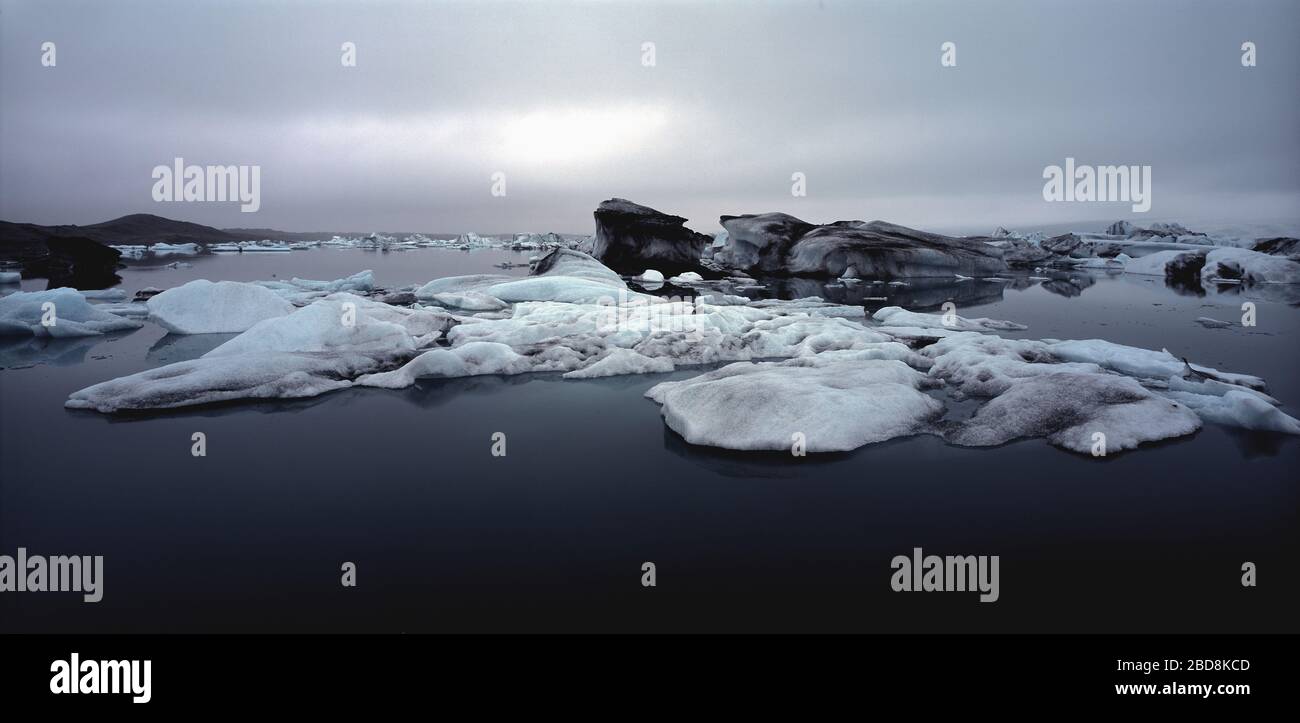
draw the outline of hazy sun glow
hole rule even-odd
[[[668,124],[668,114],[661,105],[634,105],[612,108],[575,108],[538,110],[503,119],[500,125],[500,155],[503,162],[525,164],[580,164],[618,155],[635,153],[661,138]]]

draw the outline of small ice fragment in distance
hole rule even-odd
[[[1226,328],[1234,326],[1233,322],[1217,320],[1209,317],[1198,317],[1195,321],[1203,326],[1207,328]]]
[[[124,301],[127,297],[127,293],[125,289],[119,288],[108,288],[110,289],[90,290],[80,290],[81,295],[89,300],[104,301]]]

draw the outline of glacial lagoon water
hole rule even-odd
[[[0,596],[0,632],[633,630],[1086,631],[1296,631],[1300,586],[1292,565],[1300,551],[1300,439],[1209,425],[1193,436],[1102,459],[1081,457],[1033,439],[990,449],[957,448],[925,435],[828,456],[735,453],[690,446],[666,428],[644,391],[661,380],[691,377],[701,370],[578,381],[547,375],[427,380],[408,390],[355,389],[302,401],[232,405],[122,418],[63,409],[68,393],[99,381],[203,354],[229,336],[175,337],[150,323],[137,332],[40,344],[8,338],[0,348],[0,553],[104,555],[104,599],[88,605],[76,594],[26,593]],[[1155,277],[1079,273],[1021,275],[1004,282],[868,287],[857,295],[805,281],[775,282],[767,293],[926,309],[952,296],[963,314],[1027,323],[1026,338],[1096,338],[1169,351],[1215,368],[1263,376],[1288,413],[1299,413],[1300,299],[1242,297],[1240,289],[1174,289]],[[338,278],[369,268],[386,288],[466,273],[527,273],[493,265],[525,262],[529,253],[425,249],[392,253],[324,248],[305,252],[197,257],[178,270],[138,263],[121,272],[125,290],[174,286],[190,279]],[[930,554],[1000,555],[1002,596],[995,604],[978,604],[975,594],[893,593],[889,560],[916,547]],[[1238,321],[1244,299],[1257,303],[1256,328],[1209,329],[1194,322],[1198,316]],[[1245,589],[1239,582],[1243,561],[1258,565],[1259,586]],[[357,588],[339,585],[344,561],[357,564]],[[190,456],[192,433],[207,434],[207,457]],[[657,587],[639,584],[645,560],[657,564]],[[507,456],[491,456],[491,434],[507,433]]]

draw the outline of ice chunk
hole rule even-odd
[[[324,281],[296,278],[286,281],[259,281],[254,283],[269,289],[297,304],[304,305],[314,300],[330,294],[341,292],[367,292],[374,289],[373,271],[365,270],[344,278],[330,281]]]
[[[962,332],[945,338],[923,349],[921,353],[934,361],[930,375],[943,379],[951,385],[953,396],[959,399],[967,397],[987,397],[1002,394],[1014,384],[1026,378],[1065,372],[1080,373],[1099,373],[1103,370],[1097,365],[1090,363],[1063,363],[1051,353],[1050,347],[1041,341],[1008,339],[971,332]]]
[[[849,305],[827,302],[820,297],[812,296],[798,299],[787,300],[775,299],[765,299],[748,302],[749,307],[775,312],[782,315],[804,313],[816,316],[825,316],[858,319],[865,319],[866,311],[864,307],[856,305]]]
[[[418,298],[431,299],[438,293],[462,293],[474,291],[486,294],[508,303],[535,301],[549,301],[576,304],[618,303],[619,299],[649,299],[646,295],[630,292],[620,276],[591,257],[576,251],[558,248],[539,261],[532,275],[523,278],[498,275],[477,275],[437,279],[426,284],[415,292]]]
[[[639,276],[635,277],[637,280],[649,283],[662,283],[665,279],[664,275],[659,271],[652,269],[647,269],[640,274]]]
[[[1130,260],[1125,266],[1125,272],[1134,274],[1158,276],[1175,276],[1188,271],[1194,272],[1197,265],[1204,262],[1204,252],[1176,250],[1163,250]]]
[[[357,385],[386,388],[404,388],[412,385],[417,379],[427,377],[460,377],[489,374],[511,375],[531,372],[560,371],[573,368],[582,359],[577,354],[562,347],[554,347],[532,356],[518,354],[507,345],[493,342],[471,342],[455,348],[429,350],[395,371],[366,375],[357,379]]]
[[[1050,343],[1048,347],[1052,354],[1066,361],[1091,362],[1104,368],[1134,377],[1163,380],[1173,375],[1182,373],[1187,367],[1186,363],[1165,350],[1155,351],[1122,345],[1098,339],[1085,340],[1069,340]],[[1222,381],[1255,389],[1263,389],[1265,385],[1262,379],[1248,375],[1219,372],[1211,368],[1192,365],[1193,370],[1216,377]]]
[[[1207,253],[1205,265],[1201,272],[1202,281],[1207,284],[1218,280],[1241,281],[1248,283],[1300,283],[1300,261],[1283,256],[1276,256],[1240,248],[1227,248],[1217,247]]]
[[[260,321],[289,314],[296,310],[293,305],[272,291],[257,284],[228,281],[215,282],[199,279],[168,290],[149,298],[146,303],[152,319],[171,333],[186,334],[243,332]]]
[[[964,318],[955,314],[947,315],[926,314],[908,311],[896,306],[890,306],[876,311],[872,318],[884,325],[939,329],[947,329],[960,331],[1025,330],[1027,326],[1013,322],[986,318]]]
[[[1195,322],[1207,328],[1228,328],[1234,326],[1233,322],[1219,320],[1208,317],[1198,317]]]
[[[65,404],[67,408],[92,410],[108,413],[136,410],[161,409],[242,399],[273,399],[309,397],[349,386],[348,377],[377,364],[374,360],[360,355],[332,356],[304,353],[269,352],[262,354],[247,354],[179,362],[94,385],[73,393]]]
[[[117,316],[143,319],[149,317],[149,310],[146,304],[141,302],[123,302],[121,303],[98,304],[96,308],[101,311],[107,312]]]
[[[79,291],[83,297],[89,300],[104,301],[124,301],[128,295],[125,289],[119,288],[112,288],[108,289],[84,290]]]
[[[456,320],[445,312],[394,307],[340,292],[287,315],[262,321],[195,360],[179,362],[88,387],[71,395],[65,406],[107,412],[178,407],[240,399],[307,397],[348,386],[360,375],[378,372],[407,360],[419,349],[431,343]]]
[[[345,293],[332,295],[287,315],[260,322],[204,356],[226,356],[251,352],[282,351],[329,353],[348,352],[365,353],[387,358],[402,356],[432,342],[454,322],[449,314],[430,310],[414,310],[390,306]]]
[[[143,326],[141,322],[123,318],[91,305],[80,292],[71,288],[59,288],[51,290],[31,292],[16,292],[0,298],[0,336],[74,337],[137,329]]]
[[[12,271],[0,271],[0,284],[17,284],[21,282],[22,277],[20,272]]]
[[[1219,396],[1178,391],[1169,391],[1165,395],[1190,408],[1199,416],[1209,421],[1231,426],[1254,430],[1281,432],[1291,434],[1300,434],[1300,421],[1284,413],[1269,402],[1266,396],[1243,389],[1230,389]]]
[[[688,271],[672,277],[668,281],[673,284],[680,285],[687,285],[699,283],[703,281],[703,277],[698,273]]]
[[[1111,374],[1057,373],[1022,379],[980,408],[970,419],[957,424],[948,431],[946,438],[949,442],[964,446],[992,446],[1027,437],[1046,437],[1051,444],[1076,452],[1089,453],[1104,439],[1104,450],[1107,454],[1133,448],[1142,443],[1191,434],[1202,426],[1199,417],[1185,406],[1147,390],[1134,379]]]
[[[664,358],[651,358],[629,349],[615,348],[595,362],[584,367],[564,374],[564,378],[577,379],[632,374],[661,373],[674,371],[675,366],[671,360]]]
[[[494,311],[507,308],[508,304],[501,300],[487,294],[471,291],[460,293],[436,293],[426,298],[443,306],[456,308],[468,311]]]
[[[650,389],[646,395],[660,404],[666,424],[690,443],[740,450],[791,450],[799,434],[807,452],[848,451],[867,444],[921,432],[930,420],[942,413],[942,403],[920,391],[926,376],[895,360],[819,362],[813,358],[780,363],[736,363],[691,379],[662,383]]]
[[[155,243],[149,247],[149,251],[156,256],[187,255],[197,255],[201,249],[198,243],[183,243],[179,244],[159,243]]]

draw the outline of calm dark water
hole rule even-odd
[[[203,353],[227,337],[169,337],[150,324],[131,334],[0,351],[10,368],[0,371],[0,553],[105,555],[104,600],[86,605],[74,594],[0,594],[0,631],[408,631],[531,630],[1213,631],[1296,631],[1300,440],[1207,426],[1195,436],[1100,460],[1064,453],[1037,439],[984,450],[953,448],[930,436],[898,440],[834,456],[749,455],[691,447],[666,428],[643,392],[657,382],[699,372],[567,382],[554,375],[431,381],[404,391],[351,390],[306,401],[229,406],[123,420],[62,408],[66,394],[92,383]],[[1159,280],[1103,276],[1049,286],[1026,280],[954,290],[894,287],[891,302],[919,308],[953,295],[963,315],[1020,320],[1031,338],[1098,338],[1170,351],[1225,370],[1259,374],[1294,416],[1300,408],[1295,366],[1300,310],[1285,303],[1259,301],[1256,329],[1211,330],[1193,323],[1197,316],[1239,320],[1241,296],[1180,294]],[[382,285],[394,287],[525,260],[528,254],[423,250],[389,254],[325,248],[314,252],[197,258],[190,269],[123,271],[123,287],[172,286],[189,279],[337,278],[370,267]],[[1000,602],[980,605],[972,594],[893,593],[888,561],[919,546],[928,553],[1001,555]],[[1259,587],[1240,587],[1241,562],[1258,564]],[[344,560],[358,565],[358,588],[338,584]],[[657,563],[658,587],[640,587],[643,561]],[[208,456],[190,457],[191,433],[207,434]],[[491,457],[491,434],[507,433],[508,456]],[[797,282],[770,293],[808,295]]]

